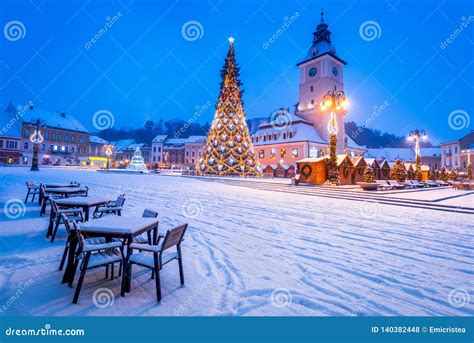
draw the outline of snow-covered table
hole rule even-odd
[[[112,216],[106,216],[101,218],[89,221],[79,225],[81,233],[88,237],[103,237],[107,240],[118,238],[123,240],[124,244],[127,248],[127,254],[125,262],[123,266],[123,274],[121,295],[124,296],[126,292],[130,292],[131,278],[129,265],[128,261],[132,252],[129,247],[132,242],[134,237],[141,235],[143,233],[153,231],[153,242],[157,242],[159,220],[156,218],[132,217]],[[73,268],[75,251],[77,246],[77,237],[74,237],[71,242],[69,251],[68,260],[64,276],[62,282],[67,283],[74,278],[74,272]]]

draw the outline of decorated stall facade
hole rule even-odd
[[[364,180],[364,172],[367,165],[367,164],[366,160],[362,157],[356,157],[351,159],[352,162],[354,166],[354,170],[353,168],[351,183],[354,184],[357,182],[363,182]]]
[[[299,182],[306,183],[310,183],[320,185],[325,183],[327,179],[327,165],[326,158],[322,157],[318,158],[306,158],[301,160],[297,162],[297,174],[300,174]]]

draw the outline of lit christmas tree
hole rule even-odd
[[[233,38],[229,38],[230,45],[224,66],[221,72],[222,81],[220,87],[220,91],[214,119],[211,126],[203,152],[203,158],[199,161],[198,170],[199,174],[226,175],[257,176],[261,176],[261,169],[256,158],[247,125],[241,98],[242,93],[240,89],[241,83],[239,79],[239,68],[236,62],[233,42]]]

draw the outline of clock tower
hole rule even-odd
[[[325,94],[332,89],[344,90],[343,83],[343,68],[347,63],[338,57],[334,46],[331,41],[331,33],[328,29],[328,25],[324,22],[323,13],[321,11],[321,21],[313,35],[313,42],[308,52],[303,61],[297,64],[300,70],[299,95],[299,100],[296,112],[297,115],[304,118],[313,123],[319,135],[327,142],[329,142],[328,123],[330,117],[330,113],[321,111],[320,104]],[[337,141],[337,153],[343,153],[345,145],[345,140],[344,119],[345,111],[341,111],[336,114],[338,128]]]

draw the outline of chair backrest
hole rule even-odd
[[[158,212],[148,209],[145,209],[142,215],[142,217],[147,218],[157,218],[158,216]]]
[[[79,224],[75,221],[72,222],[74,233],[77,235],[79,246],[81,250],[84,249],[85,244],[85,240],[83,235],[81,234]]]
[[[123,194],[118,196],[115,202],[115,205],[119,207],[123,206],[125,202],[125,195]]]
[[[50,197],[49,199],[51,206],[51,210],[53,213],[57,213],[58,209],[58,206],[54,198],[55,197]]]
[[[68,234],[68,235],[72,235],[74,230],[70,220],[69,221],[69,217],[65,214],[61,214],[62,218],[63,221]]]
[[[163,251],[170,248],[174,246],[178,246],[180,245],[183,238],[188,225],[189,224],[184,224],[182,225],[177,227],[167,232],[163,242],[162,248],[162,252]]]
[[[32,181],[27,181],[26,183],[28,188],[32,188],[36,187],[35,183]]]

